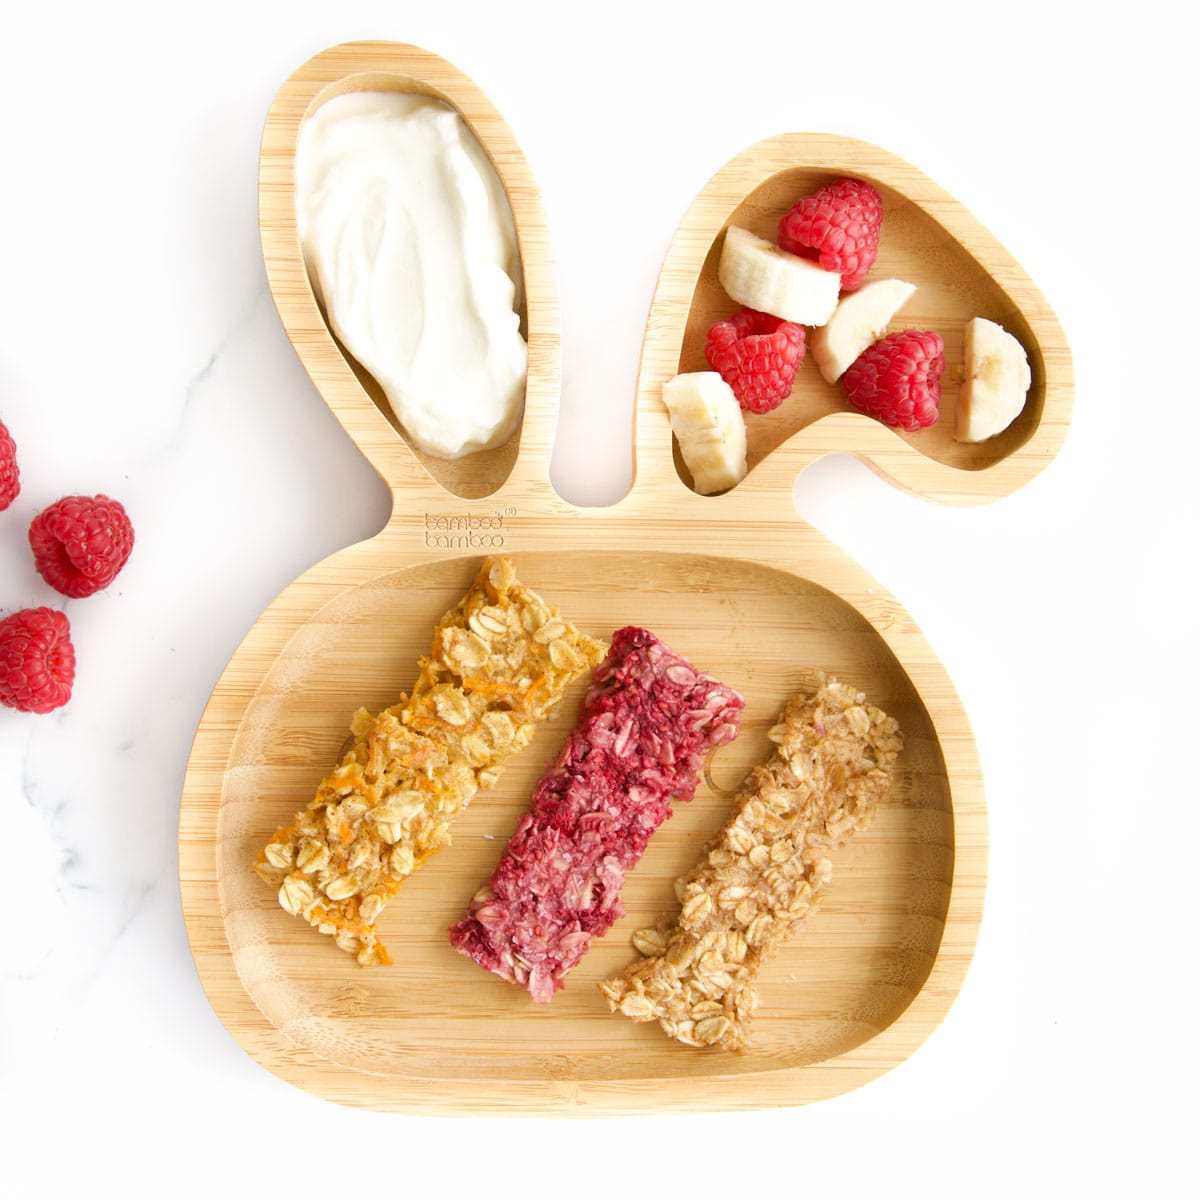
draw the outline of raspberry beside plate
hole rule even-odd
[[[70,699],[75,673],[75,656],[67,617],[59,611],[42,607],[22,610],[0,620],[0,703],[24,712],[45,713],[62,706]]]
[[[9,507],[19,494],[20,490],[19,470],[16,459],[16,445],[5,425],[0,421],[0,513]]]
[[[49,584],[64,595],[75,598],[89,596],[111,584],[129,557],[134,543],[134,531],[124,508],[119,502],[103,495],[93,497],[77,496],[64,497],[35,517],[29,528],[29,539],[38,571]]]

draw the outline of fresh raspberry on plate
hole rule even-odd
[[[75,673],[75,654],[67,618],[63,613],[46,607],[18,611],[0,621],[0,703],[24,712],[45,713],[62,706],[70,699]]]
[[[38,571],[51,586],[69,597],[80,598],[89,596],[111,584],[129,557],[134,541],[134,531],[124,508],[120,503],[102,494],[94,497],[72,496],[63,498],[35,517],[29,528],[29,539]]]
[[[784,251],[817,261],[823,269],[842,275],[842,291],[851,291],[860,286],[876,258],[883,215],[882,199],[877,191],[867,183],[852,179],[840,179],[803,198],[781,219],[778,229],[778,244]]]
[[[4,424],[0,421],[0,512],[4,511],[18,496],[20,489],[19,472],[16,459],[16,445]]]
[[[705,350],[706,361],[730,385],[742,409],[755,413],[765,413],[777,408],[790,393],[796,372],[805,355],[805,330],[801,326],[749,308],[742,308],[731,317],[715,324],[708,331]]]
[[[934,424],[938,420],[941,395],[941,377],[945,367],[943,339],[937,333],[911,330],[887,335],[865,350],[846,371],[841,381],[851,405],[856,409],[890,426],[914,432]]]

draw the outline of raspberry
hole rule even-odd
[[[941,377],[945,367],[943,339],[935,332],[905,331],[888,335],[876,342],[861,354],[842,376],[842,383],[851,405],[856,409],[890,426],[913,432],[933,424],[938,420],[941,395]]]
[[[785,251],[817,261],[822,268],[842,275],[842,291],[851,291],[859,287],[875,261],[883,215],[882,199],[877,191],[868,184],[852,179],[841,179],[800,200],[781,220],[778,229],[778,245]]]
[[[749,308],[742,308],[728,319],[715,324],[708,330],[705,353],[708,363],[730,385],[742,409],[756,413],[765,413],[777,408],[790,393],[796,372],[805,355],[805,331],[801,326]]]
[[[16,498],[20,491],[19,471],[16,460],[16,445],[4,424],[0,421],[0,512],[4,511]]]
[[[38,571],[51,586],[67,596],[77,598],[89,596],[111,584],[128,558],[134,542],[134,531],[122,504],[105,496],[72,496],[63,498],[35,517],[29,528],[29,539]]]
[[[24,712],[45,713],[62,706],[70,699],[75,672],[75,654],[67,618],[63,613],[46,607],[18,611],[0,621],[0,703]]]

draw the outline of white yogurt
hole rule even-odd
[[[398,419],[418,448],[446,460],[502,444],[515,431],[523,408],[528,350],[519,330],[520,261],[511,211],[494,167],[459,115],[441,102],[425,96],[385,92],[353,92],[328,101],[302,124],[296,156],[296,214],[309,276],[330,326],[345,347],[380,385]]]

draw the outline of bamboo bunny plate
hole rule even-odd
[[[1011,492],[1054,454],[1067,420],[1070,360],[1053,315],[1017,266],[954,202],[911,168],[869,146],[835,137],[793,136],[762,143],[717,175],[687,215],[671,246],[653,302],[637,387],[636,475],[628,496],[607,511],[574,509],[553,492],[548,475],[560,378],[558,315],[545,222],[531,174],[505,123],[470,81],[439,58],[409,46],[362,42],[330,49],[303,65],[281,89],[266,121],[261,160],[261,230],[270,283],[286,331],[321,395],[393,491],[393,515],[378,536],[328,557],[286,588],[254,625],[217,683],[197,731],[182,791],[179,843],[183,908],[198,973],[217,1014],[252,1057],[285,1080],[336,1102],[386,1110],[578,1113],[795,1104],[842,1093],[903,1061],[938,1024],[958,992],[972,954],[986,882],[986,812],[976,749],[958,697],[923,636],[897,601],[795,513],[790,490],[798,467],[829,451],[856,452],[903,486],[960,503]],[[572,725],[583,681],[491,791],[481,793],[453,826],[454,843],[415,873],[378,922],[396,965],[364,968],[283,909],[252,868],[256,853],[308,800],[337,757],[355,708],[383,709],[410,687],[437,620],[464,592],[485,553],[511,556],[521,579],[600,641],[626,623],[643,625],[747,698],[740,737],[711,763],[712,779],[658,831],[622,893],[628,915],[591,949],[552,1004],[543,1006],[452,951],[445,934],[491,871],[542,773]],[[511,202],[521,249],[529,370],[525,417],[508,446],[452,463],[423,459],[411,449],[374,387],[331,337],[305,273],[294,220],[292,162],[301,121],[331,96],[357,88],[414,91],[439,96],[460,112],[493,160]],[[1034,391],[1026,417],[1003,443],[962,453],[937,432],[924,444],[834,408],[815,382],[753,436],[753,471],[723,497],[698,497],[676,467],[660,385],[695,359],[704,326],[724,304],[714,279],[715,249],[729,219],[766,228],[793,191],[844,171],[875,180],[886,198],[884,270],[902,272],[925,292],[918,315],[936,329],[977,314],[1012,320],[1034,363]],[[906,740],[894,787],[871,828],[838,854],[823,909],[762,975],[762,1001],[746,1054],[691,1049],[609,1012],[595,985],[633,960],[630,933],[675,907],[672,884],[728,815],[729,789],[769,750],[766,729],[814,668],[836,674],[900,721]]]

